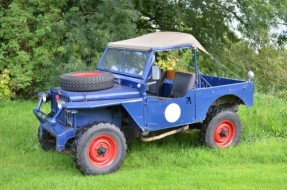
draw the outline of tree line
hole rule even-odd
[[[107,43],[111,41],[115,41],[129,38],[156,31],[178,31],[193,34],[214,57],[233,71],[243,77],[250,68],[258,75],[255,81],[257,91],[270,92],[287,98],[287,93],[285,85],[287,81],[286,47],[287,35],[286,27],[287,23],[287,2],[278,0],[273,1],[263,0],[251,0],[247,1],[231,0],[59,0],[55,1],[49,0],[0,0],[0,99],[23,98],[34,98],[36,92],[59,84],[59,75],[67,72],[85,70],[94,70],[97,63]],[[210,57],[202,56],[200,62],[203,71],[213,73],[217,66]]]

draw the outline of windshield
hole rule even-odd
[[[100,62],[98,66],[98,68],[99,68],[112,71],[121,72],[134,75],[141,76],[142,76],[144,69],[149,57],[149,52],[139,51],[128,50],[116,49],[107,49]]]

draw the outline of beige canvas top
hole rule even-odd
[[[183,33],[177,32],[153,32],[155,33],[150,33],[142,36],[130,39],[114,42],[110,42],[107,47],[116,48],[130,49],[137,50],[142,50],[147,51],[153,49],[167,48],[170,47],[186,45],[190,45],[208,54],[209,54],[197,40],[190,34]]]

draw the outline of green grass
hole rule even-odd
[[[0,189],[86,189],[216,189],[287,189],[286,183],[287,179],[287,102],[267,95],[255,95],[255,107],[249,109],[241,107],[239,112],[244,128],[242,136],[242,140],[238,146],[232,148],[211,150],[199,145],[197,135],[179,134],[151,143],[136,141],[130,145],[126,159],[120,170],[112,174],[101,176],[83,176],[74,166],[70,155],[66,155],[55,152],[44,152],[38,145],[37,138],[38,122],[32,114],[32,110],[37,102],[0,102]]]

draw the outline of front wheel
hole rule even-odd
[[[80,170],[83,174],[90,175],[105,174],[113,172],[119,169],[124,160],[126,155],[126,151],[127,147],[125,138],[122,132],[115,126],[111,124],[103,123],[99,123],[79,133],[76,137],[76,139],[73,144],[73,149],[72,149],[74,161],[76,165]]]
[[[239,116],[235,113],[231,111],[227,110],[223,110],[223,111],[209,115],[206,119],[204,123],[204,126],[201,132],[201,139],[203,143],[207,146],[211,148],[218,148],[227,147],[238,144],[240,140],[241,136],[242,127]]]

